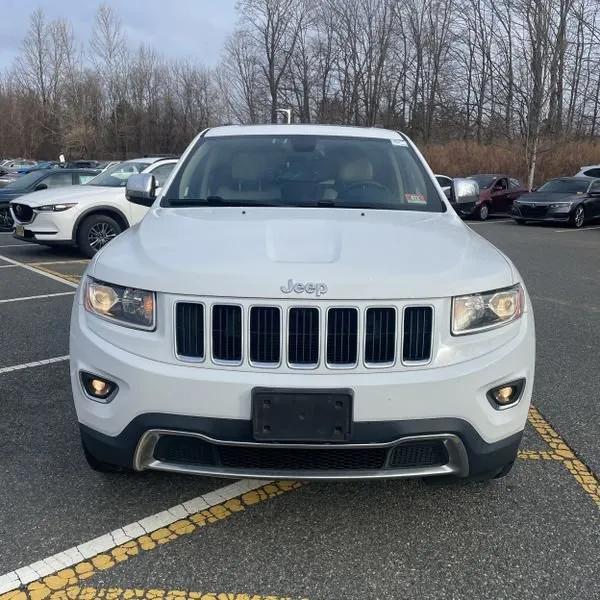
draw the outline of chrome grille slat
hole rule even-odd
[[[236,305],[220,304],[215,304],[212,308],[212,354],[213,360],[229,363],[240,363],[242,360],[242,308]]]
[[[395,360],[396,337],[396,309],[389,307],[385,307],[377,308],[373,307],[366,310],[365,353],[365,362],[372,365],[393,364]]]
[[[199,303],[180,302],[176,304],[176,347],[177,355],[184,358],[194,360],[203,360],[205,352],[204,343],[204,305]]]
[[[317,365],[319,361],[319,330],[320,328],[319,309],[310,307],[292,307],[289,312],[288,353],[288,364],[303,367],[313,367]]]
[[[327,364],[334,366],[353,366],[357,363],[358,343],[358,311],[354,308],[344,308],[338,307],[328,309],[327,318],[327,335],[326,339],[327,349]]]
[[[250,311],[250,361],[255,364],[271,365],[275,365],[279,364],[281,356],[281,312],[278,307],[266,306],[253,306]]]
[[[403,361],[408,363],[417,362],[426,362],[431,359],[432,341],[433,309],[428,306],[411,306],[404,309],[403,330]]]

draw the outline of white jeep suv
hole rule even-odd
[[[82,186],[40,191],[33,195],[22,196],[9,205],[15,222],[15,238],[46,245],[77,245],[83,254],[90,257],[120,233],[140,220],[148,208],[127,202],[125,195],[125,187],[128,179],[132,174],[147,173],[153,174],[159,187],[165,182],[178,160],[146,157],[118,163],[110,167]]]
[[[72,388],[85,454],[91,466],[99,470],[152,469],[214,476],[315,479],[454,476],[484,479],[505,475],[514,462],[527,417],[533,385],[535,344],[533,313],[521,276],[507,257],[465,225],[451,208],[420,153],[406,136],[393,131],[332,126],[221,126],[204,131],[193,141],[157,198],[152,174],[132,175],[126,188],[130,202],[153,206],[138,226],[123,233],[94,257],[82,281],[73,307],[70,342]],[[454,180],[456,198],[478,193],[472,181]]]

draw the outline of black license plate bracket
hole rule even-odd
[[[351,440],[352,430],[352,417],[353,391],[348,389],[325,389],[253,388],[252,393],[252,422],[254,439],[258,441],[287,442],[345,442]]]

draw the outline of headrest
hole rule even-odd
[[[347,183],[365,181],[370,181],[373,177],[373,169],[372,164],[367,158],[357,158],[343,165],[340,170],[339,179]]]

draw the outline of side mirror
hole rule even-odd
[[[590,190],[589,195],[589,196],[594,197],[600,197],[600,190],[596,189],[594,190]]]
[[[41,184],[36,185],[34,189],[34,191],[38,191],[48,189],[48,188],[47,184],[43,183],[39,183]]]
[[[453,199],[456,204],[476,203],[479,199],[479,194],[480,192],[478,183],[474,180],[470,179],[457,178],[453,180],[452,189],[452,193]]]
[[[152,174],[146,173],[144,174],[135,174],[130,176],[127,181],[125,194],[128,201],[142,206],[151,207],[156,198],[157,182],[155,177]]]

